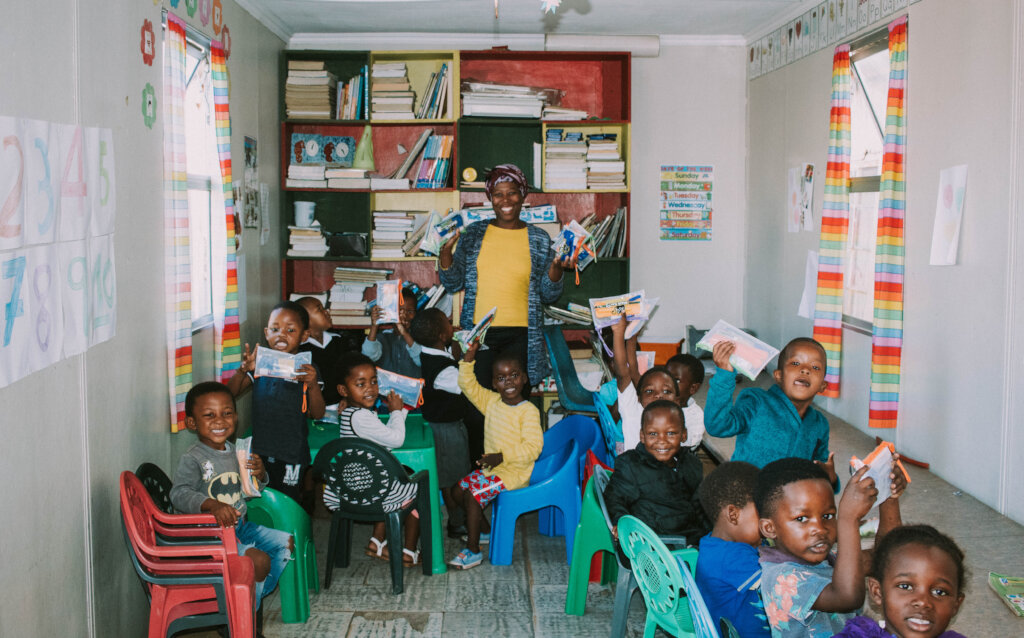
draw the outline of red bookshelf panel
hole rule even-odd
[[[282,299],[286,299],[292,293],[322,293],[327,291],[334,285],[334,269],[339,266],[379,269],[389,269],[395,271],[391,278],[398,277],[405,281],[411,281],[423,288],[427,288],[439,282],[434,261],[415,261],[401,262],[289,259],[282,259]]]

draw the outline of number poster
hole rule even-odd
[[[660,172],[660,240],[712,240],[712,214],[713,166],[661,165]]]
[[[5,387],[23,377],[113,337],[116,329],[116,288],[114,266],[114,226],[116,206],[112,130],[0,116],[0,387]]]

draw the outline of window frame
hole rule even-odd
[[[850,62],[852,81],[859,84],[868,103],[872,117],[884,143],[884,122],[879,122],[869,94],[865,89],[855,62],[888,49],[888,28],[883,28],[872,32],[852,42],[850,46]],[[881,170],[878,175],[850,177],[850,196],[861,193],[880,193],[881,188]],[[843,328],[869,336],[873,335],[873,322],[847,314],[845,292],[841,322]],[[847,235],[847,248],[844,252],[844,281],[848,281],[847,265],[848,249],[850,239]],[[852,216],[854,211],[851,206],[848,227],[854,226]],[[876,214],[875,228],[877,236],[877,212]],[[874,268],[872,267],[871,276],[874,280]]]

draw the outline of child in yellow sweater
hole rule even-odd
[[[459,367],[459,385],[464,394],[485,417],[484,453],[476,462],[477,468],[452,488],[452,498],[466,510],[467,546],[447,564],[460,569],[467,569],[479,565],[483,559],[480,547],[483,510],[503,491],[527,486],[535,463],[544,445],[538,408],[522,397],[522,391],[527,382],[527,374],[521,361],[511,353],[498,354],[493,363],[493,391],[483,388],[478,382],[474,373],[474,360],[480,345],[476,340],[467,350]]]

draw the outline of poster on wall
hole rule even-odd
[[[245,162],[244,166],[241,204],[243,224],[245,228],[259,228],[259,199],[257,139],[246,136],[244,142]]]
[[[929,264],[934,265],[956,265],[963,208],[965,198],[968,166],[964,164],[944,169],[940,173],[940,177]]]
[[[699,240],[708,241],[712,239],[712,219],[713,165],[661,165],[660,170],[660,240]]]
[[[789,169],[788,178],[787,219],[787,232],[797,232],[801,230],[814,231],[812,211],[813,205],[813,194],[814,164],[804,163],[799,166]]]
[[[116,284],[114,266],[114,223],[116,211],[113,138],[111,130],[0,116],[0,266],[0,387],[6,386],[30,374],[114,337],[116,330]]]

